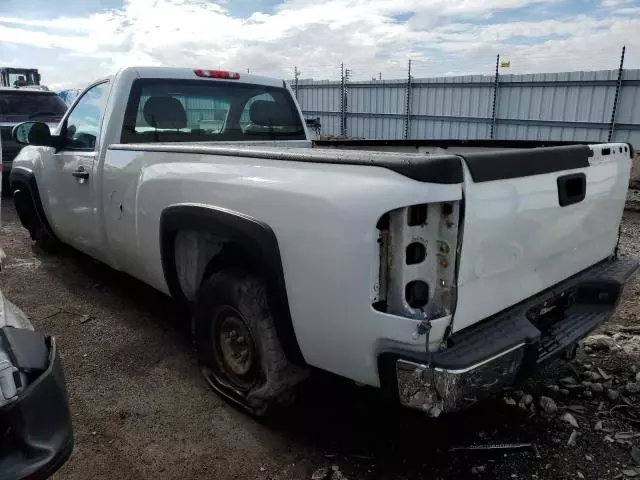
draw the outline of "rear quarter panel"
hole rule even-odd
[[[377,239],[375,225],[380,216],[389,210],[413,204],[457,200],[461,198],[461,185],[440,185],[417,182],[383,168],[348,165],[333,165],[197,154],[108,150],[104,165],[103,196],[106,234],[113,265],[167,293],[160,256],[159,223],[162,212],[169,205],[196,204],[235,211],[255,218],[269,225],[276,235],[280,250],[293,323],[298,341],[306,361],[310,364],[371,385],[378,385],[377,350],[384,341],[398,342],[415,351],[424,350],[424,339],[413,338],[418,321],[377,312],[371,306],[371,286],[376,274]],[[441,326],[435,325],[434,335]]]

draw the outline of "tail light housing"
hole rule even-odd
[[[378,239],[377,274],[372,287],[372,305],[377,310],[404,317],[429,320],[454,314],[456,295],[456,261],[458,250],[458,237],[460,213],[460,202],[447,202],[413,205],[388,212],[379,219],[376,227]]]

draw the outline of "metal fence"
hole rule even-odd
[[[409,74],[406,80],[375,80],[363,82],[349,82],[343,74],[342,81],[322,81],[304,80],[294,81],[293,86],[306,118],[319,118],[321,126],[320,134],[369,139],[484,139],[566,141],[613,141],[628,142],[640,149],[640,70],[622,70],[623,56],[618,70],[518,75],[500,75],[488,76],[481,75],[416,79]]]

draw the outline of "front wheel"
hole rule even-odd
[[[37,246],[41,248],[44,252],[49,253],[57,253],[60,249],[61,245],[59,241],[55,239],[41,226],[37,226],[35,231],[34,238]]]
[[[293,387],[306,377],[306,370],[293,365],[287,360],[278,338],[265,284],[262,279],[252,274],[239,271],[223,271],[213,275],[204,282],[197,297],[194,314],[194,338],[203,375],[212,388],[217,392],[257,416],[263,415],[272,404],[291,398]]]
[[[12,194],[15,207],[21,223],[29,232],[30,236],[35,242],[40,249],[48,253],[55,253],[60,250],[61,243],[48,232],[38,217],[32,199],[26,191],[14,185]]]

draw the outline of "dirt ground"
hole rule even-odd
[[[527,408],[507,405],[502,397],[482,402],[469,411],[432,420],[384,402],[376,390],[357,386],[337,377],[315,371],[301,389],[297,403],[264,422],[254,420],[217,397],[200,377],[185,328],[176,321],[170,300],[138,282],[71,250],[54,256],[37,251],[18,222],[11,199],[3,201],[0,243],[8,255],[7,267],[0,276],[0,287],[9,299],[22,308],[37,328],[55,336],[59,342],[68,386],[75,433],[75,449],[69,462],[55,475],[55,479],[310,479],[317,468],[337,466],[345,479],[448,479],[452,478],[541,479],[591,479],[630,478],[634,475],[631,445],[640,445],[640,438],[634,436],[640,429],[639,395],[625,394],[625,383],[632,381],[640,364],[640,335],[617,333],[621,326],[638,325],[640,281],[631,284],[618,315],[604,328],[612,344],[603,350],[579,351],[577,363],[556,363],[529,384],[506,395]],[[622,235],[622,250],[636,254],[640,238],[640,213],[626,212]],[[449,451],[454,446],[532,441],[538,448],[519,451]],[[622,395],[612,402],[605,393],[585,393],[593,388],[579,383],[599,367],[610,380],[609,387]],[[555,399],[559,412],[551,415],[540,414],[539,401],[541,394]],[[575,446],[566,446],[574,428],[559,416],[570,411],[577,423]],[[570,376],[575,380],[567,395],[558,379]],[[532,395],[534,408],[527,404],[527,392]]]

